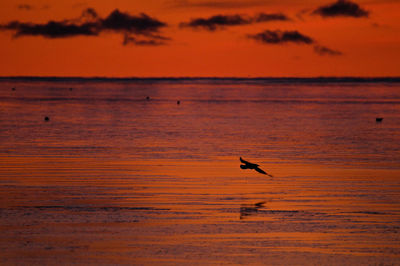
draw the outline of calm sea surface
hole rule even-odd
[[[52,265],[56,264],[197,265],[224,264],[269,265],[400,265],[400,80],[318,79],[33,79],[3,79],[0,86],[0,265]],[[272,178],[252,170],[240,170],[240,156],[251,162],[258,163]],[[376,122],[376,117],[383,117],[383,122]]]

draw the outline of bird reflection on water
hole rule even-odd
[[[264,206],[266,202],[264,201],[253,204],[246,204],[241,206],[240,209],[240,218],[241,220],[245,218],[247,216],[253,215],[259,212],[258,211],[258,210],[265,207],[266,206]]]

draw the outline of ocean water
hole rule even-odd
[[[400,265],[400,79],[108,79],[58,78],[1,78],[0,87],[0,265],[102,264],[143,265],[230,265]],[[251,162],[256,163],[273,177],[240,168],[239,156]],[[376,117],[383,117],[382,122],[376,122]]]

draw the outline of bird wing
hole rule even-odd
[[[243,157],[240,157],[240,161],[245,164],[249,166],[251,165],[257,167],[258,165],[259,164],[254,164],[247,161],[243,159],[241,158]]]
[[[267,175],[267,173],[258,167],[257,167],[253,170],[255,170],[260,173],[263,174]]]
[[[242,159],[242,157],[240,157],[240,161],[245,164],[249,164],[249,162]]]
[[[257,167],[253,170],[255,170],[260,173],[263,174],[267,175],[271,177],[273,177],[273,176],[267,173],[258,167]]]

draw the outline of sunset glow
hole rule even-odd
[[[365,0],[349,1],[262,1],[227,0],[214,2],[198,0],[106,1],[102,0],[81,2],[62,1],[52,2],[44,0],[24,2],[13,0],[0,3],[0,40],[2,62],[0,72],[2,76],[106,76],[110,77],[219,76],[225,77],[292,76],[397,76],[399,72],[400,50],[400,22],[397,17],[400,10],[400,2],[390,0],[376,1]]]
[[[0,7],[0,265],[340,265],[400,265],[400,0],[56,0],[2,0]]]

